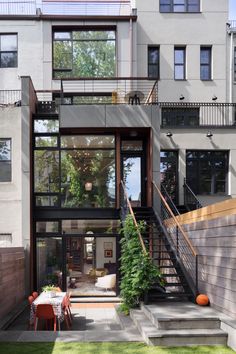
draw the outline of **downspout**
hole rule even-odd
[[[131,17],[130,20],[129,29],[130,45],[130,77],[134,76],[133,75],[133,64],[132,66],[133,62],[133,22]]]
[[[229,103],[232,103],[233,101],[233,32],[231,29],[230,34],[230,67],[229,84]]]

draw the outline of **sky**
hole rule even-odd
[[[236,0],[229,0],[229,19],[232,20],[236,20]]]

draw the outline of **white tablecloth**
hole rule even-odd
[[[30,318],[30,322],[33,323],[34,321],[34,315],[36,311],[36,308],[38,304],[51,304],[53,307],[54,312],[57,318],[61,323],[64,319],[63,302],[66,295],[66,292],[56,292],[56,296],[52,298],[48,297],[48,295],[46,292],[42,292],[33,302],[31,306]]]

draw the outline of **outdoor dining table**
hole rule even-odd
[[[64,321],[64,313],[63,309],[64,301],[66,296],[66,292],[55,292],[55,296],[51,297],[50,298],[48,292],[43,292],[32,302],[31,306],[30,315],[30,323],[33,324],[34,322],[34,316],[36,311],[37,305],[42,304],[48,304],[52,305],[54,312],[54,313],[57,318],[58,325],[59,331],[60,329],[60,323]]]

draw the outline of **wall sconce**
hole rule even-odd
[[[215,95],[213,95],[212,100],[215,101],[219,98]]]
[[[213,135],[214,134],[210,131],[208,131],[206,135],[206,137],[211,138]]]
[[[90,182],[86,182],[85,185],[85,190],[87,191],[91,191],[92,189],[92,183]]]
[[[184,100],[185,98],[182,93],[179,98],[179,100]]]
[[[166,135],[168,138],[171,138],[173,135],[169,130]]]

